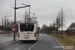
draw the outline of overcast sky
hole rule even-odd
[[[56,18],[58,14],[61,10],[61,7],[63,7],[63,9],[65,16],[66,25],[65,26],[66,28],[69,27],[70,24],[74,22],[75,22],[75,0],[17,0],[17,8],[19,6],[23,6],[22,3],[29,4],[31,5],[31,12],[36,13],[35,16],[36,16],[38,21],[40,25],[41,28],[43,24],[46,24],[48,27],[50,24],[51,23],[54,21],[55,21]],[[14,8],[13,10],[14,4],[14,0],[0,0],[0,26],[1,24],[1,18],[5,16],[10,16],[7,18],[12,19],[14,18]],[[17,12],[17,20],[22,20],[25,10],[28,10],[28,8],[24,8],[22,9],[18,9]]]

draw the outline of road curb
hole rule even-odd
[[[6,44],[2,46],[0,46],[0,48],[2,48],[6,46],[11,45],[19,42],[18,41],[19,40],[13,41],[11,44],[10,41],[9,42],[8,40],[9,44]]]
[[[65,50],[59,42],[53,37],[59,44],[63,49],[64,50]],[[51,35],[51,37],[52,37],[52,36]]]

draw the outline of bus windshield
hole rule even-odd
[[[20,31],[33,31],[34,29],[34,24],[20,24]]]

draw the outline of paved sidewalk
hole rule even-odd
[[[8,34],[0,34],[0,43],[7,42],[8,41],[12,41],[14,39],[14,35],[12,34],[6,35]],[[18,39],[18,36],[16,36],[15,39]]]
[[[18,40],[13,41],[12,39],[12,41],[8,41],[6,42],[0,43],[0,48],[2,47],[6,47],[5,46],[13,44],[18,42]]]
[[[18,38],[17,36],[15,41],[13,41],[13,34],[8,34],[10,35],[4,34],[0,34],[0,47],[2,47],[15,43],[19,41],[17,40]]]

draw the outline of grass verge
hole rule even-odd
[[[53,37],[63,46],[64,46],[64,49],[67,50],[75,50],[75,37],[73,37],[75,36],[71,37],[64,35],[62,40],[61,36],[61,34],[59,38],[59,35],[55,34],[47,34]]]

